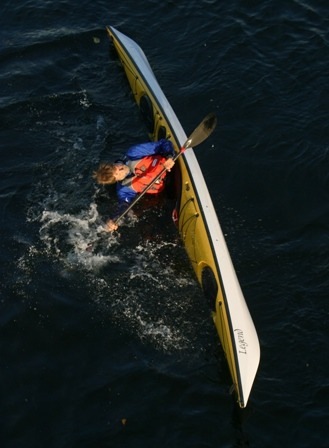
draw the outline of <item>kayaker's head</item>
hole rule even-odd
[[[124,179],[128,175],[130,171],[128,166],[122,163],[102,163],[97,170],[93,173],[93,177],[96,181],[98,183],[103,185],[108,184],[113,184]]]

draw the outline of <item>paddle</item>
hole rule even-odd
[[[173,158],[174,162],[189,148],[193,146],[194,147],[200,144],[205,140],[206,140],[216,127],[217,121],[216,115],[213,112],[207,115],[195,129],[177,154]],[[114,222],[116,224],[127,214],[144,195],[154,184],[163,174],[167,170],[164,168],[145,188],[130,204],[125,210]]]

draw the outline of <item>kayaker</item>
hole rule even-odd
[[[117,183],[117,195],[119,203],[119,213],[122,213],[127,206],[133,201],[137,194],[142,192],[162,170],[164,167],[169,172],[174,165],[173,157],[175,153],[171,141],[164,139],[154,142],[147,142],[130,147],[123,158],[112,163],[103,162],[92,175],[98,184],[107,185]],[[166,176],[166,170],[161,177],[147,192],[147,194],[157,194],[164,190],[165,185],[164,180]],[[115,218],[106,222],[105,229],[110,232],[117,230],[118,226],[115,222]]]

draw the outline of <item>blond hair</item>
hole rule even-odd
[[[97,170],[93,172],[93,177],[96,181],[97,183],[102,184],[114,184],[116,181],[114,174],[116,167],[117,166],[113,163],[102,163]]]

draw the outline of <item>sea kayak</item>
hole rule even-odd
[[[212,316],[225,354],[236,394],[237,402],[242,409],[247,405],[260,360],[260,348],[257,333],[238,280],[206,183],[193,149],[189,148],[176,162],[178,175],[174,176],[177,202],[174,215],[178,230],[197,278],[211,307]],[[147,59],[143,51],[136,42],[110,25],[107,31],[123,67],[131,88],[132,93],[144,119],[151,140],[166,138],[172,142],[178,154],[187,137],[176,115],[159,85]]]

